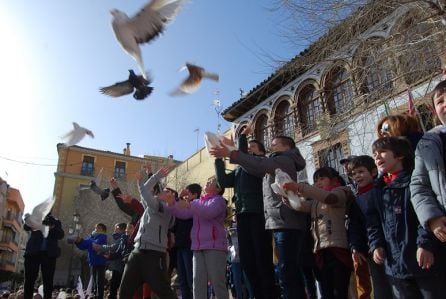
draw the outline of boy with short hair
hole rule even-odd
[[[369,249],[367,235],[365,213],[367,209],[367,205],[371,200],[371,191],[374,185],[374,180],[378,172],[373,158],[367,155],[363,155],[352,158],[348,163],[348,167],[357,189],[355,201],[350,207],[348,218],[349,218],[348,232],[349,246],[351,250],[357,289],[358,299],[362,299],[371,298],[372,286],[373,283],[373,292],[375,298],[392,298],[391,288],[385,274],[383,265],[379,265],[373,262],[372,258],[369,254]]]
[[[76,246],[81,250],[88,250],[88,260],[91,270],[91,274],[93,278],[93,285],[95,294],[98,299],[102,299],[104,294],[105,274],[106,258],[102,255],[96,252],[93,247],[93,244],[97,244],[102,245],[107,244],[106,225],[102,223],[97,223],[95,228],[90,237],[86,239],[82,239],[78,237],[75,241]]]
[[[366,217],[369,242],[374,261],[378,264],[384,264],[386,273],[389,277],[394,297],[399,298],[444,298],[443,288],[445,283],[444,274],[441,265],[442,253],[439,249],[439,243],[432,233],[425,230],[421,227],[410,201],[411,196],[409,186],[413,164],[413,152],[409,142],[404,137],[384,137],[375,141],[372,146],[374,158],[379,171],[385,174],[378,179],[374,188],[372,200],[367,206]]]

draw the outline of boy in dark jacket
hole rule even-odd
[[[102,223],[97,223],[95,228],[90,237],[86,239],[82,239],[78,237],[75,242],[76,245],[79,249],[88,251],[88,261],[90,266],[93,279],[93,288],[94,292],[98,299],[103,299],[105,278],[105,274],[106,258],[102,255],[97,253],[93,248],[93,244],[97,244],[102,245],[107,244],[106,226]]]
[[[56,260],[60,255],[60,249],[58,246],[58,241],[64,238],[64,232],[61,226],[61,222],[50,214],[48,214],[42,222],[43,225],[49,226],[49,232],[47,238],[43,234],[41,230],[33,230],[32,227],[27,225],[26,216],[24,227],[25,231],[31,231],[26,247],[24,256],[26,260],[24,264],[25,268],[24,298],[28,299],[33,298],[34,286],[40,268],[42,272],[42,276],[44,291],[44,299],[51,299],[53,288],[53,281],[56,264]]]
[[[274,276],[274,269],[272,261],[272,245],[271,241],[272,237],[271,231],[265,229],[265,219],[263,203],[262,182],[262,178],[248,173],[243,167],[239,166],[226,175],[224,161],[221,159],[215,159],[215,169],[217,178],[219,185],[225,188],[234,187],[234,195],[240,262],[242,268],[245,272],[249,281],[253,288],[255,298],[273,298],[273,294],[275,281]],[[240,134],[238,140],[238,148],[241,152],[248,153],[255,156],[265,156],[265,149],[262,143],[255,140],[247,141],[247,136],[252,130],[250,123]]]
[[[373,259],[378,264],[384,264],[386,273],[390,278],[393,293],[395,298],[444,298],[443,289],[445,281],[443,271],[441,267],[442,253],[439,249],[439,242],[432,234],[421,227],[410,201],[410,192],[409,188],[410,176],[413,166],[414,155],[409,142],[404,137],[384,137],[375,141],[372,146],[375,162],[379,171],[385,174],[377,182],[373,190],[373,199],[367,207],[366,215],[367,227],[370,249],[373,253]]]
[[[348,238],[350,250],[351,250],[357,289],[358,299],[362,299],[371,298],[372,286],[373,283],[373,293],[375,298],[392,298],[391,288],[384,270],[384,266],[375,263],[369,253],[368,241],[366,227],[366,220],[364,214],[367,209],[367,205],[373,200],[371,191],[374,185],[374,179],[377,175],[377,168],[373,158],[366,155],[356,156],[349,162],[348,167],[357,188],[357,192],[355,200],[351,205],[349,211]]]

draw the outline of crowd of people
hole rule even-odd
[[[406,114],[384,116],[377,124],[377,138],[371,146],[372,155],[349,156],[341,161],[346,171],[345,176],[329,166],[319,167],[313,174],[313,185],[297,181],[297,173],[305,168],[305,161],[292,138],[280,135],[273,138],[268,156],[262,142],[247,139],[253,130],[250,124],[239,135],[236,151],[222,144],[211,149],[210,154],[215,157],[215,174],[203,188],[197,183],[190,184],[180,192],[161,185],[161,179],[169,173],[169,168],[162,168],[152,175],[149,165],[136,178],[140,199],[122,193],[115,178],[110,181],[111,192],[119,208],[132,218],[130,222],[115,224],[112,243],[107,243],[106,226],[99,222],[90,237],[69,239],[80,249],[87,250],[93,284],[92,292],[95,298],[163,298],[227,299],[231,291],[233,298],[269,299],[321,298],[443,298],[442,289],[446,282],[445,260],[446,256],[446,81],[441,81],[434,89],[432,103],[441,124],[427,132],[421,131],[417,118]],[[43,298],[54,298],[52,281],[56,259],[60,253],[56,242],[64,237],[60,222],[50,214],[43,223],[51,228],[46,236],[40,231],[32,229],[25,253],[25,280],[23,293],[12,295],[8,298],[36,298],[35,283],[40,266],[43,280]],[[280,169],[292,179],[280,186],[286,192],[300,196],[299,204],[291,206],[290,199],[275,192],[271,186],[275,181],[276,169]],[[234,188],[234,215],[228,214],[227,201],[223,196],[225,188]],[[173,267],[178,275],[179,295],[172,289],[171,282]],[[225,159],[238,166],[231,172],[225,171]],[[113,272],[109,284],[105,287],[105,269]],[[65,298],[84,298],[80,294],[65,292]],[[232,222],[228,227],[225,220],[233,216]]]

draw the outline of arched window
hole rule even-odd
[[[274,116],[276,135],[282,135],[290,137],[294,139],[295,129],[295,113],[293,108],[292,110],[290,103],[286,100],[281,101],[278,107],[277,105],[275,116]]]
[[[313,85],[309,84],[302,89],[298,97],[299,109],[299,117],[303,135],[308,134],[315,130],[316,126],[316,119],[322,114],[323,110],[322,103],[319,94]]]
[[[327,77],[326,87],[325,89],[327,97],[327,104],[330,114],[336,114],[343,113],[354,107],[353,106],[353,85],[349,75],[346,69],[342,67],[335,67],[329,74]]]
[[[271,139],[271,129],[268,125],[268,120],[267,116],[264,114],[260,116],[259,116],[256,122],[255,127],[255,138],[264,144],[265,148],[268,150],[270,146],[272,140]]]

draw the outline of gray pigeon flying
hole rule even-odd
[[[209,73],[203,68],[199,66],[190,63],[186,63],[186,65],[179,70],[181,71],[187,68],[189,72],[189,75],[176,90],[171,93],[172,96],[183,95],[192,93],[197,90],[200,86],[203,78],[207,78],[219,82],[219,75],[214,73]]]
[[[112,27],[115,34],[116,38],[122,47],[130,56],[134,58],[137,63],[144,78],[148,79],[146,74],[139,44],[148,43],[163,32],[165,25],[175,17],[181,7],[187,0],[152,0],[147,4],[134,16],[130,18],[123,12],[117,9],[110,10],[113,17],[112,22]]]
[[[75,122],[73,122],[73,130],[72,130],[60,138],[67,140],[67,141],[64,146],[68,147],[74,145],[78,143],[87,135],[88,135],[92,138],[94,138],[94,135],[92,131],[87,129],[80,126]]]
[[[142,100],[152,93],[153,87],[149,86],[151,83],[151,78],[145,79],[144,80],[143,76],[137,76],[133,70],[129,70],[129,75],[128,80],[116,83],[110,86],[100,88],[100,91],[105,94],[114,97],[118,97],[132,93],[134,91],[133,97],[137,100]]]

